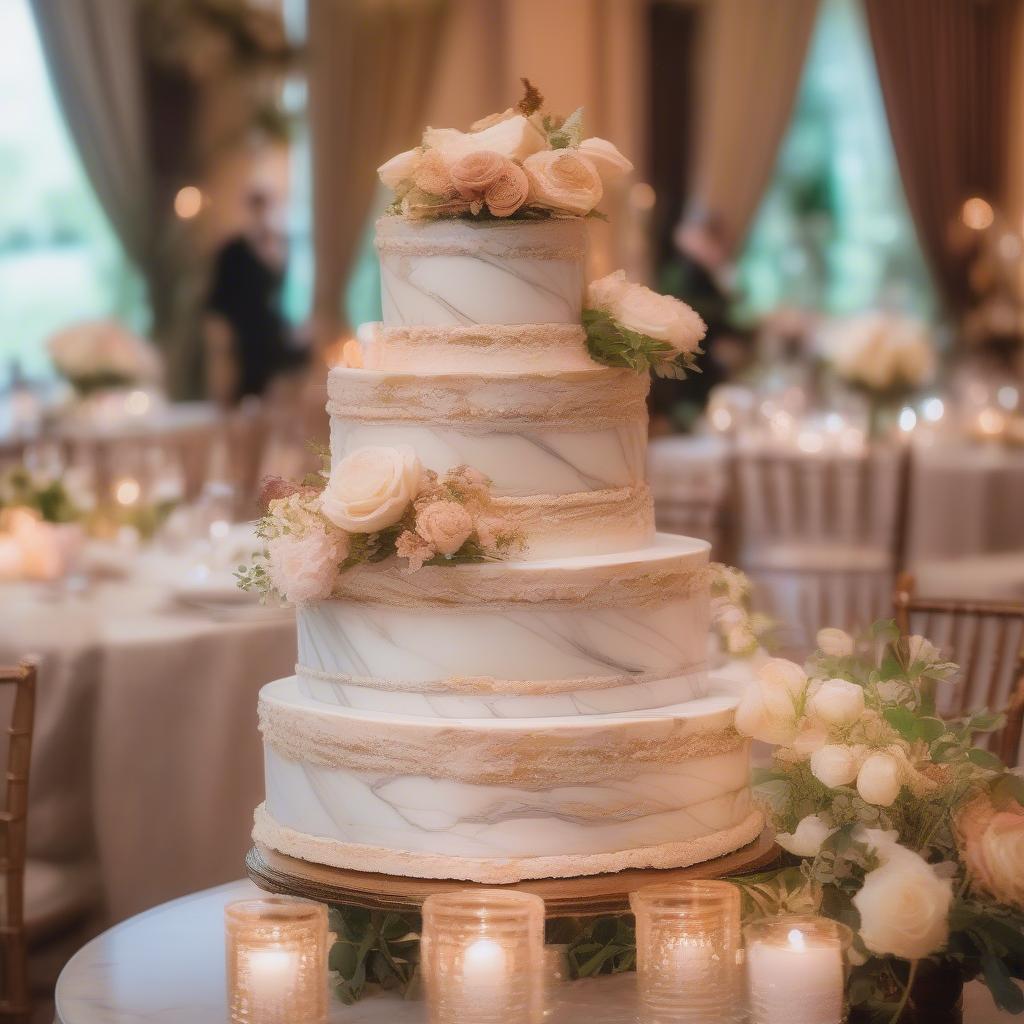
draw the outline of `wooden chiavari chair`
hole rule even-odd
[[[961,674],[957,682],[939,687],[935,695],[939,711],[947,715],[960,716],[975,708],[986,707],[1006,713],[1006,725],[991,737],[990,746],[1010,767],[1018,764],[1024,716],[1024,603],[966,600],[922,597],[916,594],[914,578],[909,572],[898,577],[894,598],[895,619],[902,635],[924,635],[961,667]]]
[[[786,625],[785,653],[800,660],[813,647],[816,630],[825,626],[852,628],[863,626],[884,615],[891,601],[905,461],[901,449],[881,445],[861,453],[809,453],[763,445],[740,446],[735,455],[735,509],[740,544],[738,564],[756,583],[755,594],[761,609]]]
[[[5,805],[0,814],[0,874],[2,878],[2,907],[0,911],[0,949],[2,953],[2,977],[0,981],[0,1020],[22,1023],[30,1020],[30,1001],[27,968],[27,947],[24,914],[24,883],[25,877],[29,772],[34,727],[36,667],[26,663],[14,668],[0,669],[0,685],[14,685],[15,694],[8,731],[9,738]]]

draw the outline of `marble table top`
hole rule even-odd
[[[227,1018],[223,940],[223,908],[228,902],[260,893],[250,881],[237,881],[167,903],[125,921],[90,942],[67,963],[56,987],[56,1024],[225,1024]],[[544,1019],[551,1024],[636,1024],[635,975],[628,974],[562,985]],[[329,1024],[427,1024],[426,1006],[422,1001],[405,1001],[393,995],[376,993],[348,1008],[333,998],[330,1002]],[[998,1013],[981,985],[971,984],[966,994],[965,1024],[993,1024],[1014,1019]]]

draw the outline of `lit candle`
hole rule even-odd
[[[266,897],[232,903],[225,910],[225,943],[230,1020],[236,1024],[278,1024],[285,1019],[291,1024],[320,1024],[327,1016],[327,958],[328,936],[326,906],[308,901],[279,897]]]
[[[424,902],[421,947],[422,968],[432,1024],[534,1024],[540,1019],[543,1001],[543,961],[544,905],[540,897],[520,892],[479,889],[432,895]]]
[[[629,895],[636,922],[638,987],[646,1021],[685,1024],[711,1024],[732,1019],[739,1005],[740,896],[736,887],[726,881],[695,881],[651,886]]]
[[[842,924],[824,918],[796,916],[780,916],[753,923],[746,930],[746,958],[751,1024],[840,1024],[845,1014],[844,990],[845,984],[844,953],[852,935]]]

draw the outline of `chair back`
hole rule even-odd
[[[1006,712],[1007,722],[1003,729],[991,737],[989,746],[1011,766],[1018,763],[1024,711],[1024,603],[923,597],[916,593],[913,575],[904,572],[898,579],[894,597],[894,611],[898,627],[903,635],[917,634],[926,637],[961,667],[956,683],[940,684],[936,691],[936,708],[946,716],[959,716],[983,707]]]
[[[891,557],[895,549],[902,488],[903,451],[891,447],[877,446],[862,454],[828,453],[807,453],[770,446],[741,446],[736,457],[736,481],[739,528],[745,556],[755,562],[771,554],[772,549],[822,547],[871,550]]]
[[[3,905],[0,914],[0,949],[3,955],[3,973],[0,985],[0,1020],[27,1020],[30,1009],[24,912],[24,891],[27,839],[28,789],[35,714],[36,668],[34,664],[24,663],[15,668],[0,668],[0,685],[14,686],[15,694],[7,732],[9,740],[8,745],[5,800],[0,816],[0,874],[2,878]]]

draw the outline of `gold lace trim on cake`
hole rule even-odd
[[[542,570],[534,570],[517,563],[486,563],[453,567],[425,566],[414,573],[404,572],[396,565],[357,566],[341,575],[334,597],[355,602],[396,607],[462,608],[481,605],[489,611],[527,607],[598,609],[632,607],[658,607],[670,601],[706,592],[712,579],[707,566],[694,567],[680,564],[681,560],[666,559],[655,563],[651,561],[580,568],[564,568],[549,564]]]
[[[438,326],[417,326],[376,324],[374,328],[374,345],[388,348],[449,347],[478,350],[541,350],[546,352],[554,348],[567,348],[583,351],[586,336],[582,326],[575,324],[450,325]]]
[[[383,217],[376,222],[376,246],[380,255],[426,256],[464,255],[485,261],[511,259],[582,261],[586,254],[587,226],[580,218],[557,218],[543,221],[476,224],[455,220],[442,220],[425,223],[411,223],[399,217]]]
[[[543,729],[467,728],[430,720],[425,724],[351,717],[260,699],[259,722],[264,741],[282,757],[295,762],[367,774],[395,776],[412,775],[489,786],[511,786],[531,790],[598,783],[635,776],[644,771],[734,751],[746,742],[732,726],[703,726],[695,720],[678,718],[622,719],[604,726],[588,719],[586,725]]]
[[[307,678],[344,686],[352,686],[386,692],[485,697],[527,697],[589,692],[672,680],[685,682],[694,677],[703,677],[706,673],[706,664],[683,666],[666,670],[575,677],[541,680],[503,679],[487,676],[454,676],[430,680],[397,680],[326,671],[297,663],[295,667],[296,674]]]
[[[345,422],[402,422],[471,425],[494,431],[540,426],[574,430],[598,429],[647,421],[646,398],[650,379],[629,371],[597,367],[590,369],[508,374],[460,373],[417,374],[394,371],[334,369],[329,373],[327,413]]]
[[[532,540],[562,536],[569,532],[577,536],[583,531],[594,535],[609,533],[633,537],[642,542],[648,542],[654,532],[654,512],[653,499],[648,488],[643,486],[576,492],[559,495],[540,495],[521,497],[498,496],[491,499],[494,513],[508,522],[514,530],[525,538],[527,551]]]

